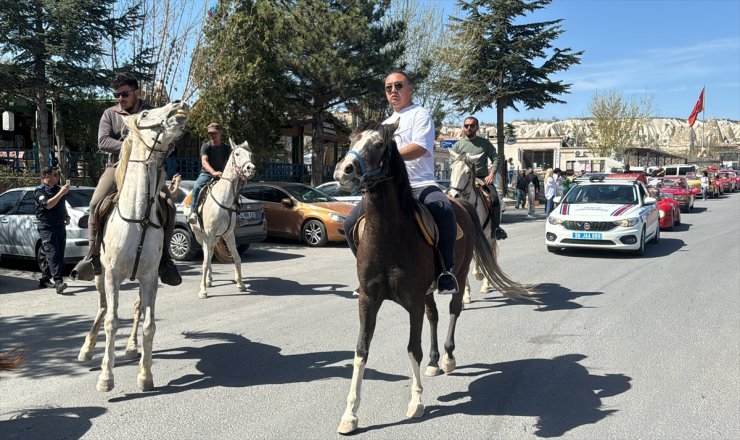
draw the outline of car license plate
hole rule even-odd
[[[255,220],[256,218],[256,213],[252,211],[247,211],[249,212],[240,212],[238,215],[238,219],[243,220]]]
[[[592,233],[574,232],[572,236],[572,238],[577,239],[585,239],[598,240],[602,239],[602,234],[600,233]]]

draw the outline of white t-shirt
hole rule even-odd
[[[434,176],[434,158],[433,154],[435,130],[434,123],[428,112],[421,106],[414,104],[398,112],[394,112],[383,124],[393,124],[400,118],[399,127],[396,131],[394,136],[399,149],[411,143],[417,144],[428,150],[422,157],[409,161],[405,161],[410,183],[412,188],[418,188],[436,184]]]

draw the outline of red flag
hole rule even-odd
[[[704,88],[703,88],[691,114],[688,119],[688,124],[691,128],[693,126],[699,113],[704,110],[703,104],[704,98]]]

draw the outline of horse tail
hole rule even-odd
[[[479,268],[491,285],[505,296],[509,298],[518,300],[527,299],[537,302],[536,298],[533,296],[536,292],[532,285],[519,283],[511,279],[503,272],[496,259],[497,245],[495,240],[492,248],[481,225],[476,209],[470,202],[463,200],[456,200],[465,208],[474,226],[474,256]]]
[[[0,371],[11,371],[19,369],[21,365],[25,359],[24,349],[17,347],[6,351],[0,352]]]

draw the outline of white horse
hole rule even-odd
[[[498,251],[496,242],[491,233],[493,227],[493,223],[490,217],[490,211],[483,202],[483,196],[476,187],[475,180],[475,165],[478,159],[485,153],[481,153],[477,155],[469,155],[466,153],[459,153],[449,150],[451,159],[450,184],[450,188],[447,193],[450,197],[463,199],[474,205],[480,221],[480,225],[484,225],[484,231],[485,235],[496,258]],[[487,293],[489,286],[488,281],[479,268],[477,263],[477,259],[474,259],[472,272],[476,279],[483,281],[481,286],[480,293]],[[463,303],[471,303],[470,282],[466,278],[463,299]]]
[[[158,268],[163,248],[163,231],[160,219],[157,214],[158,206],[157,199],[165,177],[161,166],[165,159],[171,142],[182,134],[186,119],[187,104],[180,102],[174,102],[162,107],[145,111],[125,118],[124,123],[129,127],[129,134],[122,147],[120,163],[116,171],[116,179],[119,190],[117,203],[106,221],[101,256],[103,272],[94,279],[100,295],[98,313],[77,359],[84,361],[91,360],[101,320],[105,315],[106,348],[97,385],[98,391],[111,391],[114,386],[113,368],[115,364],[115,340],[118,323],[118,307],[119,287],[125,279],[138,279],[140,287],[134,310],[134,324],[127,348],[127,356],[136,356],[136,332],[140,314],[144,315],[142,352],[138,385],[142,391],[151,390],[154,385],[151,371],[153,338],[155,331],[155,303],[158,285]]]
[[[210,189],[202,206],[201,215],[202,223],[195,224],[192,228],[196,239],[203,249],[203,272],[198,297],[203,299],[207,298],[207,288],[212,286],[212,273],[211,260],[219,238],[223,238],[235,264],[235,281],[240,291],[246,291],[246,287],[242,280],[240,256],[236,248],[234,233],[237,218],[236,205],[240,190],[246,180],[254,176],[256,168],[252,161],[252,153],[246,141],[236,146],[230,138],[232,151],[221,177]]]

